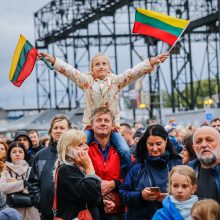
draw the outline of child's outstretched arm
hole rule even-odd
[[[154,66],[164,62],[169,56],[169,53],[167,52],[159,55],[158,55],[155,57],[150,58],[149,61],[150,65],[154,67]]]
[[[55,70],[75,82],[77,86],[79,86],[83,90],[88,83],[88,75],[80,72],[80,71],[75,68],[67,63],[45,52],[39,52],[38,54],[38,58],[41,59],[43,58],[50,62],[54,69]]]
[[[165,53],[164,53],[143,61],[132,68],[127,70],[123,73],[115,76],[115,83],[118,84],[118,87],[120,90],[129,84],[140,78],[145,75],[148,74],[154,70],[158,64],[163,62],[169,57],[169,53],[167,52]]]
[[[38,54],[38,58],[41,59],[44,57],[47,61],[51,63],[52,66],[55,64],[56,58],[49,54],[45,52],[39,52]]]

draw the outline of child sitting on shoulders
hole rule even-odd
[[[198,197],[192,194],[194,194],[197,188],[197,186],[196,181],[197,183],[196,175],[195,171],[190,167],[186,165],[179,165],[174,167],[171,171],[169,175],[169,195],[162,201],[163,208],[159,209],[154,215],[152,219],[153,220],[192,220],[191,215],[191,209],[194,203],[198,201]]]
[[[121,157],[121,168],[123,169],[129,166],[131,162],[131,153],[129,148],[124,138],[119,134],[120,124],[119,98],[119,94],[122,89],[131,83],[145,75],[153,71],[159,63],[164,62],[168,57],[170,53],[164,53],[143,61],[137,65],[132,68],[127,70],[123,73],[118,75],[111,73],[111,69],[109,59],[105,54],[99,53],[94,56],[91,61],[89,75],[81,72],[75,68],[61,60],[44,52],[40,52],[37,57],[41,59],[43,57],[52,64],[54,69],[74,82],[77,86],[83,90],[85,98],[85,105],[83,118],[82,123],[84,129],[87,136],[87,143],[93,139],[93,133],[90,129],[91,115],[94,110],[100,107],[105,107],[109,109],[112,113],[115,118],[114,122],[115,131],[112,132],[111,137],[111,141],[120,155]]]

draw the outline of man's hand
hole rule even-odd
[[[103,196],[110,192],[115,188],[115,184],[113,180],[109,181],[105,180],[102,180],[101,184],[101,188],[102,194]]]

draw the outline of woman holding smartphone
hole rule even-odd
[[[86,136],[83,132],[78,130],[70,129],[62,134],[58,142],[57,148],[58,150],[58,158],[55,165],[55,171],[58,170],[57,181],[57,191],[56,189],[57,197],[57,217],[67,220],[71,220],[77,218],[79,212],[88,208],[94,220],[101,220],[101,218],[103,204],[101,190],[101,179],[96,175],[93,167],[92,162],[88,154],[88,147],[86,144]],[[114,204],[110,204],[104,200],[105,208],[110,208]],[[54,172],[54,176],[57,174]]]
[[[169,172],[173,166],[181,164],[181,158],[174,149],[170,141],[169,142],[168,134],[164,128],[160,125],[150,125],[147,129],[143,136],[137,144],[136,155],[137,161],[130,170],[120,188],[119,192],[122,198],[123,203],[128,206],[128,210],[126,216],[128,220],[151,220],[156,210],[162,207],[162,200],[166,197],[168,178]]]

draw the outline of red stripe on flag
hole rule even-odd
[[[133,33],[136,33],[146,35],[157,38],[167,43],[172,46],[175,42],[177,39],[177,37],[167,32],[153,27],[145,24],[143,24],[139,22],[135,22],[133,28]]]
[[[37,54],[37,50],[34,48],[32,48],[28,53],[25,64],[24,64],[20,73],[17,80],[14,82],[12,82],[15,86],[20,87],[23,82],[31,73],[34,67],[36,60]]]

